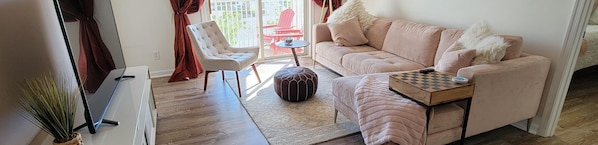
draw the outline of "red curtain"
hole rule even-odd
[[[193,48],[189,36],[187,35],[186,26],[190,24],[187,14],[191,14],[197,12],[202,5],[205,0],[170,0],[174,13],[175,35],[174,45],[175,57],[175,70],[168,81],[171,82],[186,80],[192,78],[197,78],[199,73],[203,71],[203,70],[196,56],[195,50]]]
[[[112,57],[107,47],[102,40],[96,20],[94,18],[94,0],[59,0],[63,14],[65,17],[65,21],[74,21],[78,20],[80,24],[80,56],[78,62],[79,73],[81,77],[84,86],[89,92],[94,93],[99,87],[105,78],[115,67]]]
[[[329,8],[327,8],[331,5],[328,2],[328,0],[324,0],[326,1],[325,4],[327,5],[323,5],[323,0],[311,0],[319,6],[325,8],[326,13],[322,22],[323,23],[325,23],[327,21],[328,17],[330,14]],[[332,0],[332,6],[333,10],[335,10],[341,6],[342,4],[342,0]]]

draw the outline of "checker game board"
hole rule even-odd
[[[438,72],[436,71],[425,74],[426,73],[419,73],[419,71],[414,71],[410,72],[396,74],[393,74],[393,77],[399,78],[401,80],[407,83],[427,91],[431,92],[459,87],[469,85],[467,84],[458,84],[454,82],[451,80],[454,76],[444,73]]]

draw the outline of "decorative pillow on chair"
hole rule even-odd
[[[458,41],[465,49],[476,49],[476,55],[472,63],[473,65],[482,64],[497,63],[501,61],[506,53],[506,48],[510,46],[510,44],[506,42],[503,37],[494,35],[489,25],[485,21],[481,21],[474,24],[466,30]]]
[[[457,42],[455,42],[445,51],[435,67],[436,71],[454,74],[456,74],[459,69],[464,67],[471,66],[472,61],[473,59],[476,55],[476,50],[474,49],[463,49],[461,44]]]
[[[328,18],[327,24],[328,23],[337,23],[352,19],[352,18],[357,17],[360,24],[360,25],[362,32],[367,32],[367,31],[373,24],[373,23],[377,18],[370,14],[370,13],[366,11],[365,7],[363,5],[362,0],[347,0],[347,2],[345,3],[339,8],[333,11],[333,12]]]
[[[337,23],[329,23],[328,26],[330,30],[332,38],[335,44],[339,46],[355,46],[364,44],[368,43],[368,39],[365,36],[361,29],[357,18],[355,17],[353,18],[343,22]]]

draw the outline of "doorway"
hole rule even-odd
[[[276,47],[275,43],[288,38],[294,39],[305,40],[304,32],[305,28],[305,23],[307,19],[307,1],[287,0],[210,0],[210,18],[218,24],[225,37],[233,47],[241,47],[260,46],[260,60],[284,58],[292,57],[292,52],[287,48],[282,48]],[[297,55],[307,55],[305,48],[298,48]]]

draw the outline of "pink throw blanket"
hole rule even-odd
[[[355,95],[360,128],[366,144],[376,144],[395,143],[403,145],[424,145],[426,141],[426,121],[425,108],[412,101],[397,94],[389,90],[388,82],[383,82],[375,79],[374,77],[366,76],[359,83],[356,87]]]

